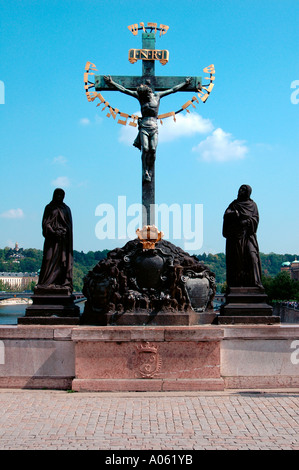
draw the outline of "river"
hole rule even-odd
[[[0,325],[17,325],[18,321],[18,317],[22,317],[25,315],[25,311],[28,305],[29,304],[19,304],[3,305],[2,306],[0,302]],[[80,308],[80,311],[83,312],[84,306],[84,302],[80,302],[77,304]]]

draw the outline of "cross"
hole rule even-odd
[[[156,34],[152,32],[142,32],[142,51],[138,50],[139,57],[142,61],[142,76],[108,76],[95,75],[95,89],[97,92],[102,90],[113,91],[118,91],[138,97],[137,90],[140,90],[140,86],[146,84],[150,87],[154,94],[159,96],[159,98],[178,91],[197,92],[201,87],[202,77],[192,77],[188,78],[179,76],[155,76],[155,62],[159,57],[161,63],[167,61],[168,51],[155,51]],[[155,153],[148,151],[147,154],[144,150],[147,145],[143,142],[144,132],[139,131],[139,136],[141,136],[141,142],[134,142],[134,145],[141,149],[143,153],[142,157],[143,165],[142,185],[143,225],[154,225],[155,221]],[[132,63],[137,60],[134,49],[129,51],[129,59]],[[157,134],[152,140],[157,140]],[[138,98],[140,103],[142,108],[142,101]],[[153,57],[155,60],[149,60]],[[152,145],[156,146],[157,142]],[[159,100],[157,105],[159,107]]]

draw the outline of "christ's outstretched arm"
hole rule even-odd
[[[114,86],[116,88],[121,92],[128,95],[132,96],[138,99],[138,95],[136,91],[132,91],[113,81],[111,77],[112,76],[104,76],[104,80],[109,84]]]
[[[190,84],[191,80],[191,78],[187,77],[189,78],[186,78],[185,82],[182,83],[173,87],[173,88],[160,92],[156,92],[156,95],[160,97],[161,98],[170,94],[174,93],[178,91],[182,88]]]

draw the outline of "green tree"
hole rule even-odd
[[[293,280],[290,276],[288,272],[283,271],[279,273],[273,278],[267,277],[263,277],[263,285],[268,296],[270,301],[278,300],[281,301],[299,300],[299,281]]]

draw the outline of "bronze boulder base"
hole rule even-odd
[[[210,324],[214,321],[216,315],[213,308],[213,300],[216,289],[214,274],[195,257],[191,256],[180,248],[167,241],[161,240],[157,242],[154,249],[145,250],[140,240],[136,239],[129,242],[122,248],[118,248],[108,253],[107,258],[101,261],[89,272],[84,281],[83,293],[87,300],[82,317],[82,324],[103,326],[108,325],[168,326]]]

